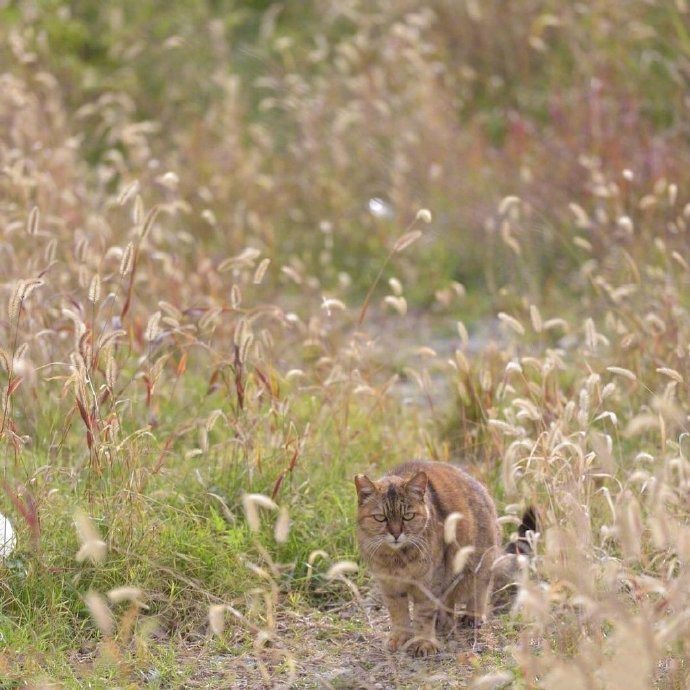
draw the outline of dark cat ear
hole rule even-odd
[[[428,475],[423,471],[419,471],[411,478],[406,482],[405,487],[408,492],[421,499],[425,494],[428,482]]]
[[[354,480],[360,503],[376,492],[376,488],[373,482],[366,476],[362,474],[359,474],[355,476]]]

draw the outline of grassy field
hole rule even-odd
[[[526,1],[477,0],[290,2],[211,0],[78,1],[0,2],[0,510],[15,527],[17,547],[0,562],[0,688],[515,688],[557,690],[681,690],[690,687],[690,154],[690,7],[684,0]],[[444,653],[423,662],[384,652],[387,620],[354,544],[354,473],[377,473],[414,456],[461,463],[490,487],[509,540],[519,513],[533,503],[544,517],[536,560],[522,572],[516,606],[477,632],[450,640]]]

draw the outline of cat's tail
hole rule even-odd
[[[519,557],[533,558],[534,552],[535,538],[539,530],[539,520],[538,513],[535,507],[529,507],[523,515],[517,533],[517,539],[509,542],[504,548],[502,553],[495,561],[493,566],[494,580],[491,603],[494,612],[505,612],[513,605],[517,591],[517,580],[520,574],[521,568]]]
[[[509,542],[504,550],[506,554],[524,555],[531,556],[533,553],[533,535],[538,534],[538,519],[536,509],[531,506],[524,513],[520,524],[518,528],[518,538],[514,541]]]

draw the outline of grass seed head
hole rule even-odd
[[[85,595],[84,599],[91,616],[99,630],[104,636],[108,636],[112,635],[115,629],[115,622],[111,611],[106,601],[101,595],[94,591],[90,591]]]
[[[515,318],[509,315],[504,312],[499,312],[497,316],[499,320],[508,326],[512,331],[521,336],[525,334],[525,329],[523,325]]]
[[[347,560],[343,560],[332,565],[328,570],[325,576],[327,581],[331,581],[342,577],[348,574],[356,573],[359,569],[357,564],[355,562]]]
[[[399,253],[403,251],[410,246],[420,238],[423,234],[421,230],[413,230],[399,237],[394,244],[393,249],[394,252]]]
[[[33,207],[30,213],[27,225],[27,234],[31,236],[37,235],[39,231],[40,217],[40,212],[38,207]]]
[[[607,366],[606,370],[616,375],[626,378],[631,381],[637,381],[637,376],[630,370],[623,367],[613,366]]]
[[[125,601],[129,601],[137,604],[142,607],[144,606],[143,601],[144,597],[143,592],[140,588],[131,586],[124,586],[120,587],[114,588],[107,592],[107,597],[111,603],[116,604]]]
[[[407,312],[407,302],[404,296],[397,296],[389,295],[384,298],[384,303],[390,306],[401,316],[405,316]]]
[[[129,242],[126,246],[121,259],[119,270],[120,278],[124,278],[132,269],[134,258],[134,252],[135,250],[133,242]]]
[[[226,605],[210,605],[208,614],[209,622],[210,631],[215,635],[221,635],[225,628],[225,619]]]
[[[458,550],[453,559],[452,568],[454,574],[457,575],[463,571],[470,557],[475,550],[475,546],[467,545]]]
[[[498,211],[499,215],[503,216],[507,215],[515,208],[519,207],[521,203],[521,199],[518,196],[510,195],[503,198],[500,203],[498,207]]]
[[[253,277],[253,283],[256,285],[261,284],[269,266],[271,262],[270,258],[264,258],[257,267]]]
[[[101,280],[99,275],[95,274],[92,279],[90,283],[88,294],[88,298],[91,303],[94,304],[98,303],[100,301],[101,289]]]
[[[230,292],[230,304],[233,309],[237,309],[240,305],[242,301],[242,295],[240,287],[236,284],[233,285]]]
[[[144,339],[149,343],[155,341],[160,333],[159,326],[161,318],[161,311],[156,311],[148,320],[144,335]]]
[[[80,510],[75,513],[74,519],[78,537],[81,545],[76,555],[76,561],[81,562],[88,560],[97,565],[102,564],[105,560],[107,553],[107,544],[102,540],[98,531],[89,516]]]
[[[140,189],[140,184],[138,180],[134,180],[125,187],[121,192],[117,200],[119,205],[123,206],[127,204],[128,201],[136,195],[137,195]]]
[[[444,521],[444,540],[447,545],[455,542],[457,538],[457,524],[463,517],[461,513],[457,512],[451,512]]]
[[[274,534],[275,541],[280,544],[286,543],[288,539],[290,527],[290,520],[287,508],[281,507],[278,513],[278,516],[275,523]]]
[[[530,305],[530,317],[533,328],[536,333],[542,333],[544,324],[539,310],[536,305]]]
[[[259,530],[261,525],[258,510],[259,507],[270,510],[277,510],[278,506],[268,497],[262,494],[243,494],[242,501],[245,513],[250,529],[255,532]]]
[[[684,380],[681,374],[676,370],[671,368],[663,367],[661,368],[657,368],[656,372],[668,377],[672,379],[679,384],[683,384]]]
[[[429,224],[432,222],[432,214],[430,210],[425,208],[419,209],[416,215],[416,219],[424,223]]]

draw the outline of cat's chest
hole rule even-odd
[[[426,580],[442,563],[436,559],[420,558],[402,553],[389,556],[377,562],[372,564],[375,576],[386,579],[391,578],[412,583],[421,580]]]

